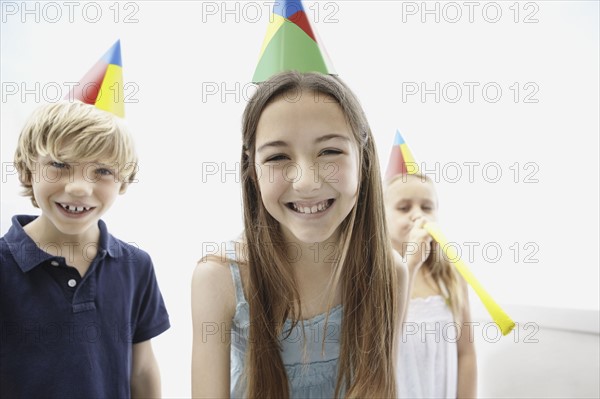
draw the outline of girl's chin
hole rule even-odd
[[[334,232],[324,231],[317,232],[313,231],[298,231],[296,232],[292,231],[288,231],[285,235],[286,240],[292,242],[297,242],[301,244],[310,245],[329,242],[337,242],[339,237],[339,226]]]

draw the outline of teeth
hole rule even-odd
[[[304,206],[299,206],[295,203],[292,203],[292,208],[297,212],[305,214],[313,214],[324,211],[325,210],[329,207],[329,201],[323,201],[310,207]]]
[[[67,211],[71,213],[79,213],[85,211],[89,211],[91,208],[92,207],[74,206],[66,204],[59,203],[60,206]]]

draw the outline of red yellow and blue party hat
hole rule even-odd
[[[253,82],[258,83],[265,81],[275,74],[285,71],[294,70],[301,72],[319,72],[325,74],[335,74],[334,70],[325,50],[310,22],[300,0],[286,0],[275,3],[265,38],[260,52],[259,61],[254,74]]]
[[[66,98],[78,100],[114,114],[120,117],[124,117],[124,99],[123,86],[122,65],[120,40],[117,40],[114,44],[102,57],[84,76],[79,82],[71,91]]]
[[[385,181],[388,181],[397,175],[402,174],[415,174],[419,172],[419,169],[410,150],[404,140],[401,134],[397,130],[395,137],[390,156],[385,176]]]

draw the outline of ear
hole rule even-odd
[[[127,183],[122,183],[120,188],[119,191],[119,195],[122,195],[127,191],[128,185]]]

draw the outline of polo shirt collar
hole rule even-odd
[[[24,273],[28,272],[39,265],[56,257],[39,248],[37,244],[26,234],[23,227],[37,218],[37,216],[23,215],[16,215],[12,217],[12,227],[4,237],[10,251],[20,268]],[[122,252],[120,242],[108,233],[105,223],[99,219],[98,224],[100,235],[98,253],[102,256],[107,255],[113,258],[121,256]]]
[[[100,231],[99,246],[99,253],[105,252],[109,256],[113,258],[117,258],[121,256],[122,252],[121,243],[114,237],[108,232],[106,225],[102,220],[98,220],[98,226]]]

